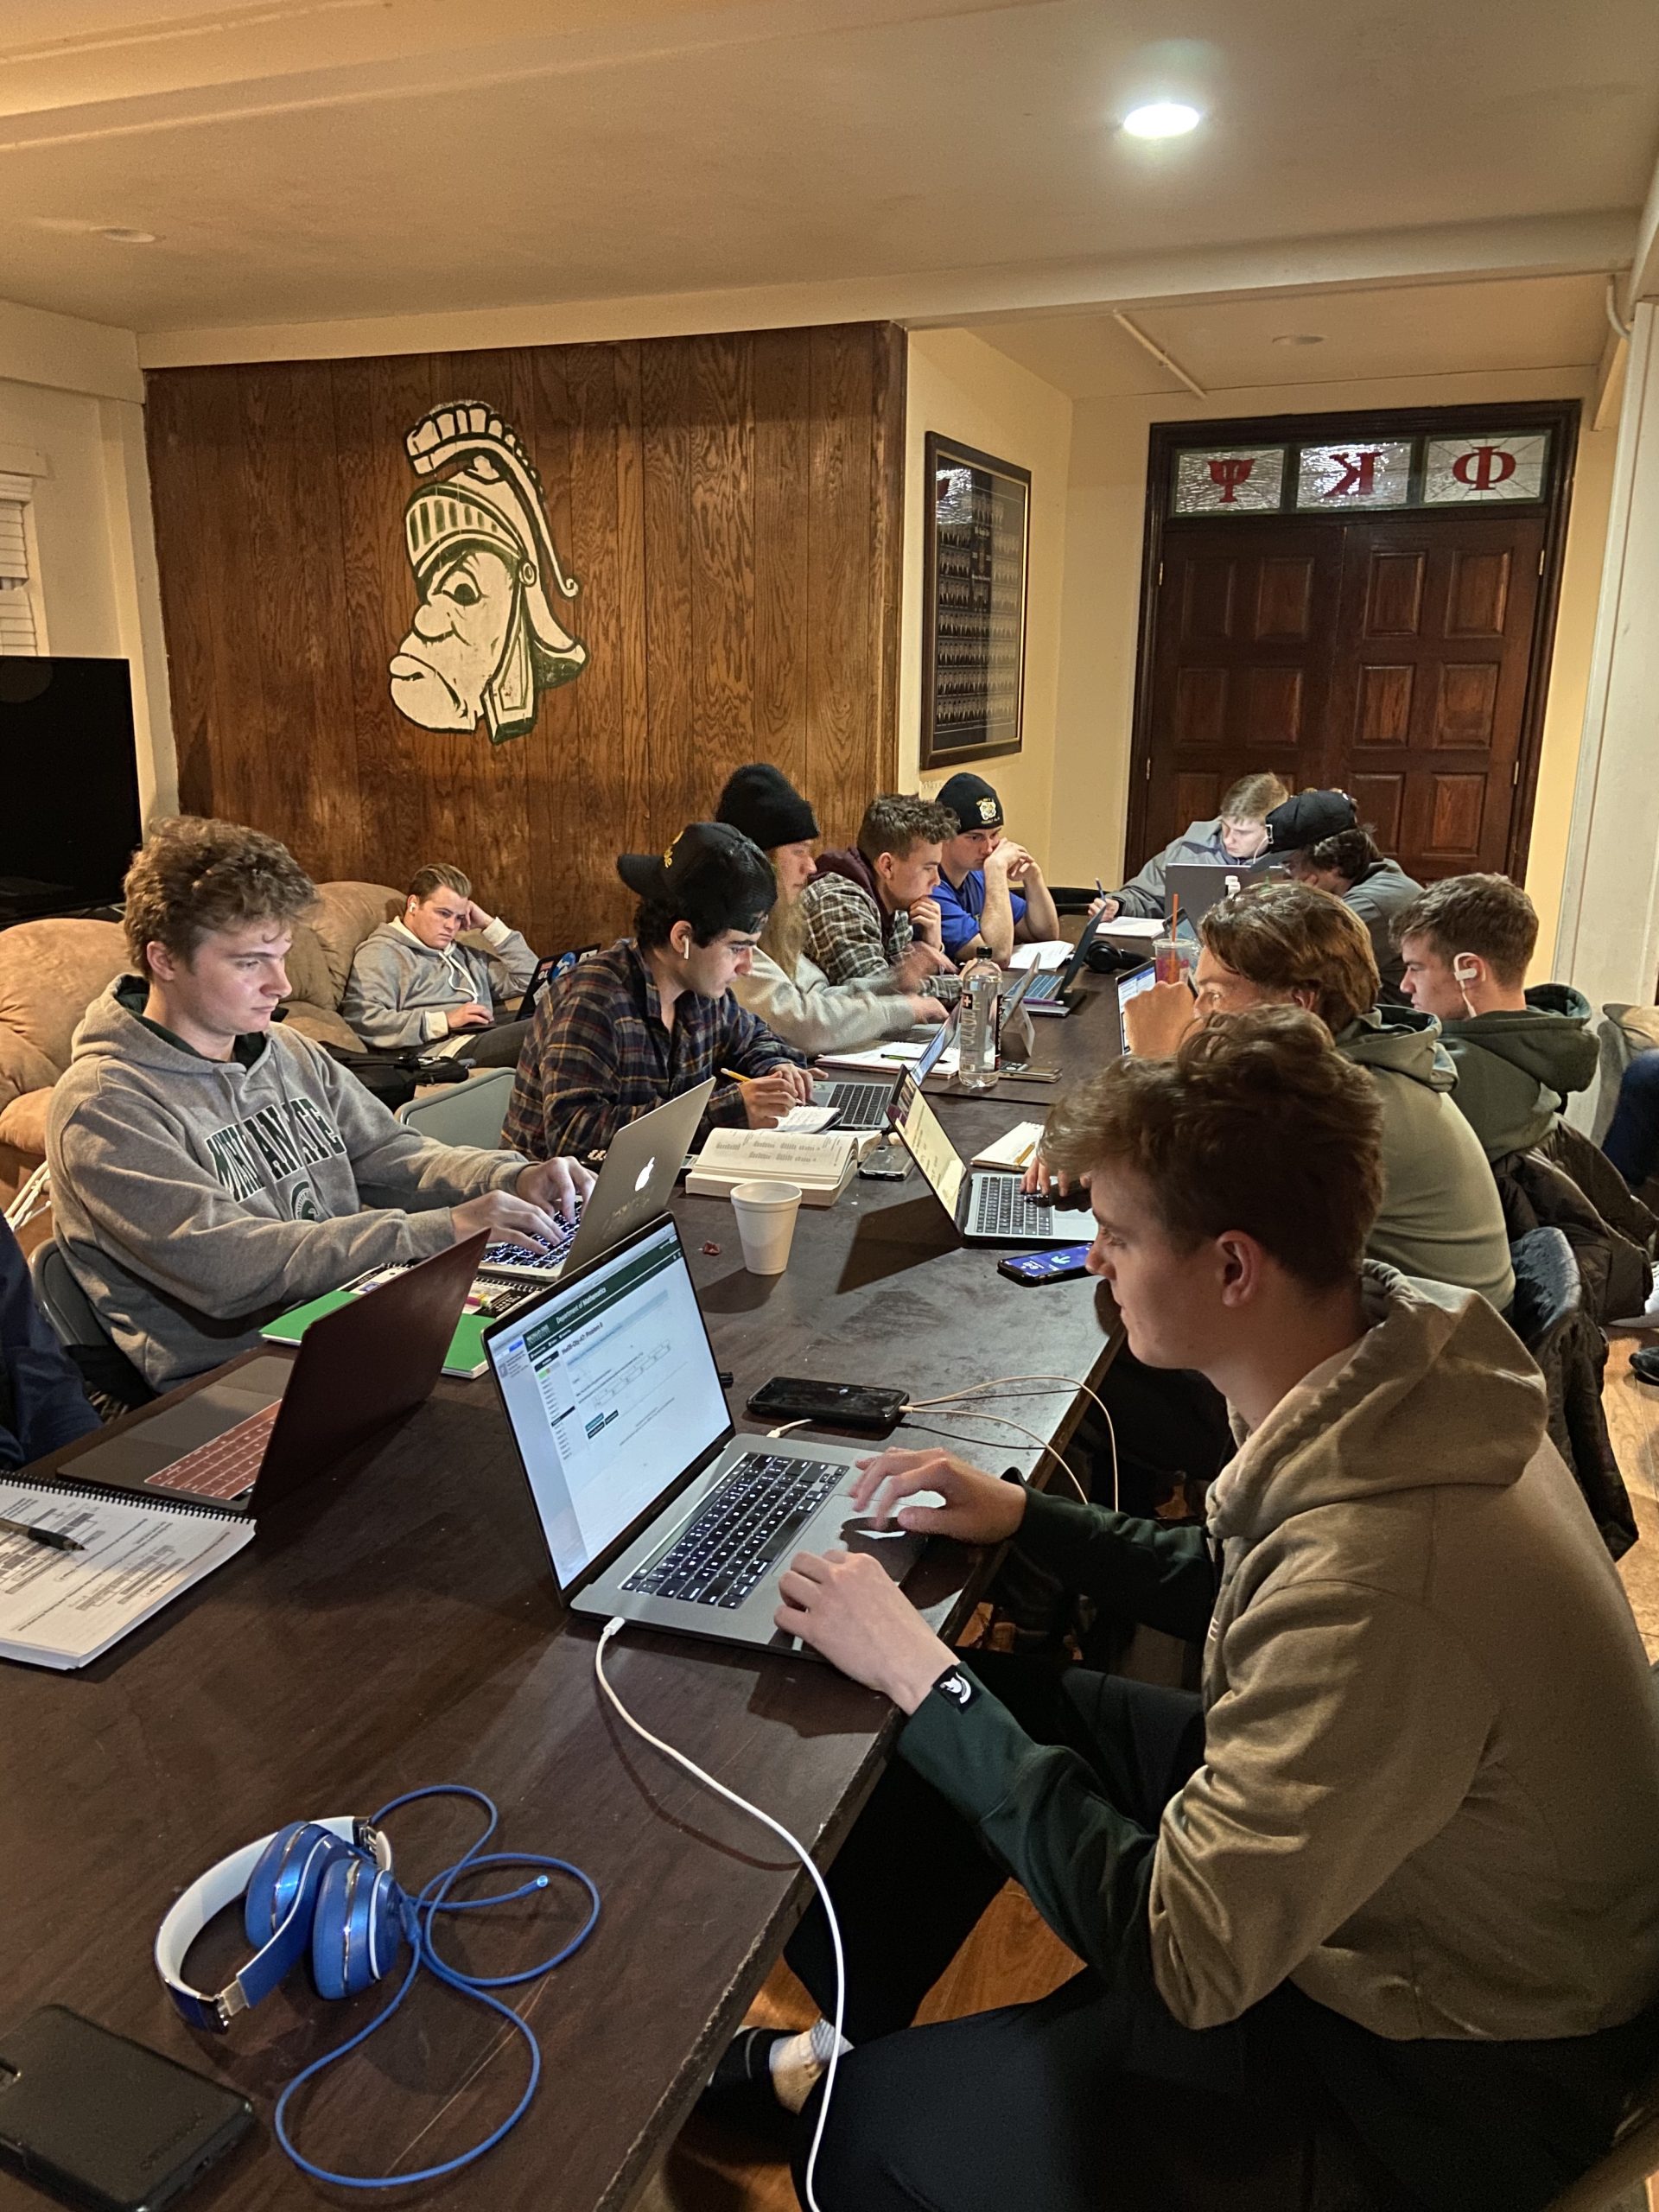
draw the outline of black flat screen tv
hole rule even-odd
[[[0,656],[0,926],[35,918],[75,912],[114,903],[142,831],[129,664],[115,658]]]

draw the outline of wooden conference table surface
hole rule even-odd
[[[370,1812],[407,1789],[456,1779],[491,1794],[504,1818],[493,1847],[561,1854],[589,1872],[604,1897],[598,1929],[569,1966],[514,1995],[540,2038],[544,2072],[531,2113],[479,2166],[420,2190],[421,2200],[569,2212],[628,2205],[665,2149],[803,1906],[805,1877],[782,1845],[629,1735],[601,1700],[594,1677],[594,1627],[561,1614],[528,1493],[490,1382],[448,1382],[354,1474],[321,1480],[262,1522],[257,1541],[218,1573],[80,1675],[4,1668],[0,1857],[6,2026],[45,2001],[63,2003],[247,2093],[259,2115],[257,2132],[186,2200],[205,2212],[361,2200],[302,2179],[273,2141],[270,2107],[283,2083],[378,2011],[381,1995],[325,2005],[301,1973],[221,2038],[193,2034],[177,2018],[150,1964],[155,1929],[181,1887],[223,1854],[291,1818]],[[1112,1306],[1091,1278],[1027,1290],[996,1274],[995,1252],[959,1247],[913,1171],[903,1185],[857,1180],[835,1209],[802,1212],[788,1273],[770,1281],[747,1275],[726,1204],[684,1198],[676,1207],[718,1359],[734,1372],[734,1409],[775,1371],[903,1385],[918,1398],[1024,1370],[1088,1380],[1111,1355]],[[612,1677],[636,1716],[830,1857],[881,1766],[896,1721],[886,1702],[812,1661],[626,1630],[607,1655]],[[518,2098],[526,2060],[481,2010],[423,1976],[394,2019],[293,2109],[301,2149],[322,2166],[362,2174],[436,2164],[492,2128]],[[463,1917],[448,1936],[449,1955],[473,1972],[500,1973],[550,1953],[576,1921],[569,1885],[541,1900]],[[411,1888],[466,1848],[477,1821],[453,1800],[392,1816],[398,1871]],[[936,1101],[965,1153],[1048,1107],[1057,1089],[1004,1080],[988,1098]],[[1079,1072],[1116,1049],[1109,986],[1066,1020],[1038,1022],[1038,1062]],[[1014,1432],[967,1416],[938,1424],[986,1465],[1033,1470],[1040,1455]],[[926,1599],[957,1590],[963,1616],[987,1564],[958,1547],[935,1545],[910,1586]],[[248,1949],[225,1914],[191,1955],[197,1986],[219,1987]],[[1081,1402],[1067,1383],[1003,1407],[1039,1437],[1062,1438]],[[0,2208],[39,2204],[24,2183],[0,2176]]]

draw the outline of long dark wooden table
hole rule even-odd
[[[235,2085],[255,2101],[260,2128],[188,2202],[247,2212],[354,2196],[302,2178],[270,2134],[270,2106],[284,2082],[378,2010],[382,1995],[327,2005],[300,1975],[220,2038],[194,2034],[177,2018],[150,1963],[156,1926],[182,1886],[219,1857],[290,1818],[359,1813],[421,1783],[463,1780],[495,1797],[504,1819],[493,1847],[557,1853],[586,1868],[604,1895],[598,1929],[569,1966],[517,1997],[542,2044],[543,2082],[530,2114],[482,2164],[420,2195],[454,2204],[584,2212],[627,2206],[665,2150],[805,1902],[805,1876],[781,1845],[639,1743],[603,1705],[594,1678],[594,1629],[561,1612],[529,1496],[491,1385],[448,1382],[356,1471],[322,1479],[262,1520],[257,1541],[215,1575],[81,1674],[1,1668],[0,1916],[6,2025],[56,2000]],[[788,1273],[769,1281],[746,1274],[728,1205],[683,1198],[676,1209],[734,1410],[775,1371],[900,1384],[918,1398],[1021,1370],[1090,1380],[1115,1349],[1110,1298],[1090,1279],[1027,1290],[997,1274],[995,1252],[960,1248],[913,1171],[903,1185],[858,1180],[835,1209],[802,1211]],[[828,1861],[881,1767],[897,1721],[887,1703],[814,1662],[627,1630],[610,1649],[612,1677],[638,1718],[779,1818]],[[477,2009],[423,1976],[390,2024],[316,2087],[296,2114],[302,2149],[322,2166],[369,2173],[439,2163],[505,2116],[524,2077],[523,2048]],[[471,1971],[500,1972],[549,1953],[575,1921],[574,1897],[557,1890],[547,1900],[462,1917],[448,1946]],[[471,1840],[470,1813],[423,1805],[391,1819],[399,1872],[411,1889]],[[988,1097],[935,1101],[965,1154],[1052,1103],[1056,1087],[1006,1081]],[[1070,1019],[1038,1024],[1038,1060],[1080,1073],[1116,1048],[1109,992],[1099,990]],[[945,1432],[980,1462],[1035,1473],[1041,1454],[1014,1432],[979,1419],[930,1416],[916,1443]],[[988,1562],[958,1547],[932,1546],[911,1588],[966,1617]],[[1065,1382],[1003,1408],[1042,1439],[1063,1440],[1082,1402]],[[248,1948],[224,1915],[191,1956],[198,1986],[219,1986]],[[41,2202],[24,2183],[0,2176],[3,2212]]]

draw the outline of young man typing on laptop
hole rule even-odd
[[[397,1122],[355,1077],[310,1040],[275,1020],[289,987],[283,960],[315,888],[284,847],[257,831],[226,823],[185,817],[159,825],[134,861],[124,885],[126,935],[137,973],[118,978],[89,1010],[51,1104],[48,1135],[56,1238],[106,1330],[157,1391],[214,1367],[254,1344],[273,1316],[377,1266],[429,1257],[480,1230],[532,1244],[560,1238],[592,1176],[569,1160],[531,1165],[518,1154],[437,1145]]]
[[[905,1713],[899,1752],[828,1875],[847,1947],[847,2035],[817,2177],[819,2201],[868,2212],[1523,2212],[1543,2206],[1607,2148],[1627,2094],[1651,2066],[1659,2017],[1659,1708],[1624,1591],[1547,1429],[1546,1389],[1516,1339],[1483,1299],[1361,1262],[1381,1188],[1380,1114],[1371,1085],[1306,1013],[1272,1007],[1194,1033],[1173,1060],[1123,1060],[1059,1102],[1049,1133],[1052,1160],[1086,1186],[1099,1229],[1090,1266],[1112,1286],[1135,1356],[1152,1365],[1201,1370],[1230,1402],[1238,1449],[1211,1488],[1205,1528],[1169,1528],[1025,1490],[938,1451],[887,1452],[867,1464],[861,1498],[880,1521],[993,1545],[1011,1538],[1074,1588],[1202,1646],[1202,1696],[1007,1655],[952,1654],[870,1558],[835,1551],[797,1559],[777,1621]],[[1010,1872],[1084,1969],[1043,2001],[912,2030],[918,2003]],[[835,1996],[825,1923],[814,1906],[787,1956],[826,2012]],[[774,2081],[762,2030],[722,2062]]]
[[[584,960],[546,991],[519,1061],[505,1138],[532,1158],[602,1151],[621,1126],[712,1077],[715,1083],[696,1141],[715,1125],[773,1128],[797,1103],[810,1103],[813,1085],[802,1056],[736,1001],[728,987],[748,966],[776,897],[776,880],[766,856],[741,830],[721,823],[690,824],[664,855],[622,855],[617,871],[639,899],[633,935]]]

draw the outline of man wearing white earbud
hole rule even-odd
[[[1088,1268],[1111,1288],[1131,1351],[1148,1367],[1200,1371],[1228,1398],[1238,1450],[1210,1488],[1205,1527],[1176,1528],[1026,1489],[941,1450],[890,1449],[863,1463],[854,1510],[914,1533],[1020,1549],[1114,1618],[1141,1620],[1190,1642],[1201,1696],[1022,1654],[951,1650],[868,1554],[798,1554],[781,1581],[777,1625],[899,1708],[896,1753],[828,1872],[844,1965],[846,2056],[802,2114],[798,2159],[828,2099],[816,2190],[827,2212],[1538,2212],[1605,2152],[1627,2091],[1659,2057],[1659,1736],[1645,1652],[1598,1529],[1548,1437],[1543,1384],[1487,1299],[1363,1260],[1383,1189],[1383,1118],[1376,1085],[1300,1007],[1268,1003],[1193,1029],[1171,1059],[1121,1059],[1057,1102],[1045,1138],[1055,1166],[1087,1190],[1098,1229]],[[1081,1968],[1046,1999],[915,2027],[918,2006],[1010,1873]],[[841,1983],[828,1914],[812,1906],[789,1942],[787,1961],[823,2011]]]
[[[1490,1160],[1533,1148],[1552,1135],[1567,1096],[1586,1088],[1596,1072],[1599,1049],[1589,1028],[1590,1002],[1571,985],[1545,982],[1529,988],[1525,980],[1539,933],[1536,912],[1525,892],[1500,874],[1478,874],[1446,879],[1421,893],[1395,918],[1395,934],[1402,965],[1402,989],[1418,1013],[1439,1018],[1442,1040],[1457,1069],[1456,1103],[1474,1128]]]

